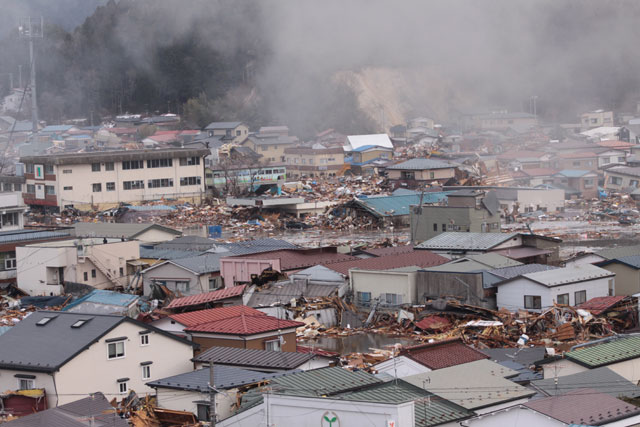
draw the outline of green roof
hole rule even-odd
[[[633,336],[618,339],[608,342],[577,349],[569,352],[565,354],[566,358],[579,364],[591,368],[595,368],[608,365],[619,362],[640,357],[640,336]]]
[[[351,203],[359,205],[375,216],[384,217],[389,217],[406,215],[410,215],[410,206],[420,204],[421,194],[410,195],[370,197],[355,200]],[[446,199],[448,192],[425,192],[422,198],[422,204],[430,204],[439,202]]]
[[[397,404],[414,401],[415,427],[435,426],[472,417],[474,413],[462,407],[441,398],[425,390],[401,380],[397,380],[373,386],[363,390],[339,394],[334,398],[353,401],[376,403]]]
[[[298,373],[276,379],[271,382],[274,393],[305,397],[314,397],[325,396],[358,389],[370,385],[381,383],[382,381],[371,374],[361,371],[351,371],[338,367],[327,367]]]

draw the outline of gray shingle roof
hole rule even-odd
[[[309,353],[286,352],[252,349],[247,349],[227,347],[212,347],[194,358],[193,360],[197,362],[208,362],[212,361],[217,365],[245,366],[254,369],[271,369],[288,370],[296,368],[313,358],[315,354]]]
[[[532,383],[535,389],[539,390],[548,396],[560,395],[587,387],[595,389],[599,392],[608,394],[617,397],[623,396],[633,398],[640,396],[640,387],[634,384],[610,369],[606,367],[601,367],[573,374],[558,377],[557,384],[555,378],[541,379]]]
[[[124,419],[113,415],[114,409],[102,393],[95,393],[92,396],[50,409],[25,416],[9,422],[3,423],[2,426],[15,427],[84,427],[88,426],[87,417],[94,416],[94,427],[128,427],[129,423]]]
[[[488,250],[510,239],[518,236],[518,233],[491,233],[469,232],[444,232],[416,246],[417,249],[430,249],[453,250]]]
[[[0,336],[0,368],[25,370],[39,372],[53,372],[62,366],[93,343],[123,322],[128,322],[137,324],[146,329],[150,329],[184,343],[192,345],[190,342],[171,334],[141,323],[124,316],[87,314],[79,313],[44,311],[33,312],[10,330]],[[91,319],[80,327],[74,328],[70,326],[82,319]],[[42,326],[35,324],[46,317],[53,318],[49,322]]]
[[[411,159],[404,162],[390,166],[385,169],[390,170],[420,170],[439,169],[452,168],[456,166],[441,161],[429,159],[423,159],[417,158],[415,159]]]
[[[257,383],[266,380],[292,374],[299,371],[288,371],[284,372],[268,373],[228,366],[220,365],[214,365],[214,377],[215,387],[219,389],[229,389],[244,385]],[[193,391],[204,393],[209,393],[209,377],[210,379],[209,367],[157,380],[147,383],[148,387],[159,388],[166,388]]]

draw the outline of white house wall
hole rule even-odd
[[[159,407],[171,410],[192,412],[197,416],[197,402],[209,401],[209,394],[192,391],[163,388],[159,387],[156,394]],[[232,406],[236,403],[237,388],[221,391],[215,395],[215,400],[216,412],[218,419],[223,419],[229,417],[232,412]]]
[[[154,279],[158,281],[166,281],[169,289],[174,292],[176,291],[175,281],[189,281],[189,293],[183,293],[184,296],[199,294],[208,291],[208,285],[206,289],[201,287],[201,283],[197,275],[187,270],[170,263],[166,263],[166,264],[153,268],[143,273],[144,295],[150,295],[151,291],[151,284]]]
[[[525,309],[524,304],[524,296],[528,295],[541,296],[541,305],[543,309],[553,306],[554,301],[557,301],[557,295],[569,293],[569,305],[575,306],[575,292],[586,290],[586,300],[596,297],[607,296],[609,291],[609,279],[614,280],[614,277],[608,277],[551,287],[547,287],[534,282],[526,278],[522,277],[498,286],[496,300],[498,308],[505,308],[512,311],[520,309]]]
[[[409,272],[376,271],[354,270],[350,270],[350,278],[353,294],[357,298],[357,292],[370,292],[372,304],[375,298],[379,298],[383,294],[397,294],[402,295],[402,303],[416,303],[416,272]]]
[[[565,426],[567,424],[541,414],[530,409],[514,406],[509,409],[486,414],[479,417],[470,419],[462,422],[461,426],[478,427],[495,427],[499,426],[520,427],[556,427]]]
[[[127,382],[129,390],[133,390],[141,397],[147,394],[153,394],[154,390],[145,385],[148,382],[194,370],[190,360],[193,356],[193,348],[189,345],[175,340],[157,333],[150,333],[149,338],[149,345],[141,346],[139,332],[145,329],[125,321],[62,367],[55,377],[59,398],[59,404],[68,403],[96,391],[102,391],[109,400],[115,397],[121,398],[125,396],[119,393],[118,379],[129,378]],[[125,357],[108,361],[106,340],[118,337],[127,337],[125,344]],[[143,380],[141,363],[151,361],[151,378]],[[55,394],[54,390],[47,390],[47,394]]]

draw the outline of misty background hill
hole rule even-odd
[[[413,116],[430,116],[445,123],[458,111],[479,110],[497,106],[527,112],[531,96],[537,96],[539,115],[550,120],[573,122],[581,111],[594,108],[633,109],[640,93],[640,58],[634,50],[640,39],[640,3],[635,1],[585,0],[512,2],[507,0],[469,1],[403,1],[393,5],[383,0],[324,1],[320,2],[285,0],[271,2],[249,1],[191,0],[180,2],[165,0],[5,0],[9,9],[0,18],[0,93],[8,92],[7,72],[17,73],[19,63],[28,69],[28,48],[14,30],[20,17],[42,15],[45,20],[45,39],[38,42],[38,95],[42,118],[51,122],[94,114],[96,118],[128,112],[179,112],[191,126],[201,126],[212,120],[243,120],[251,125],[286,124],[302,138],[331,127],[346,133],[378,131],[403,122]]]

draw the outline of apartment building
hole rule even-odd
[[[600,127],[614,126],[614,119],[612,111],[607,111],[601,109],[593,111],[587,112],[582,114],[580,119],[581,123],[583,129],[590,129]]]
[[[291,176],[295,178],[305,176],[313,178],[318,177],[334,176],[340,172],[344,165],[344,151],[342,147],[326,148],[296,147],[285,148],[284,153],[286,160],[288,170]]]
[[[204,157],[209,154],[209,149],[199,148],[172,148],[141,150],[109,151],[22,157],[20,160],[24,165],[26,184],[23,189],[23,198],[26,205],[45,207],[56,210],[71,207],[80,208],[95,207],[100,209],[117,205],[122,202],[132,203],[167,198],[196,202],[200,202],[205,190],[204,167]]]

